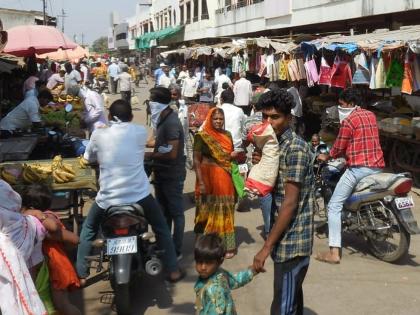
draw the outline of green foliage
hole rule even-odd
[[[108,39],[106,36],[102,36],[94,41],[92,45],[92,49],[94,52],[101,53],[108,53]]]

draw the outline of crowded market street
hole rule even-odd
[[[352,237],[344,237],[343,259],[340,265],[333,266],[312,260],[304,287],[305,299],[305,315],[351,315],[356,314],[365,315],[376,314],[399,315],[415,315],[419,313],[420,301],[418,293],[420,289],[420,236],[412,236],[409,258],[400,264],[391,264],[380,261],[369,253],[363,240]],[[148,276],[140,279],[133,294],[135,301],[134,314],[157,315],[171,314],[178,315],[194,313],[193,287],[196,277],[192,250],[195,237],[193,229],[195,206],[191,199],[195,183],[195,173],[188,171],[184,192],[186,222],[183,258],[181,264],[188,271],[185,280],[175,285],[168,285],[162,278],[156,279]],[[260,210],[257,205],[250,203],[250,212],[235,212],[235,223],[239,247],[238,254],[234,259],[225,262],[226,268],[233,271],[243,269],[250,265],[255,254],[263,243],[261,232],[263,224]],[[233,292],[239,314],[248,315],[265,314],[272,297],[273,263],[269,262],[267,266],[267,273],[258,275],[253,285]],[[86,314],[112,314],[109,304],[100,303],[101,296],[107,292],[112,292],[108,281],[99,281],[80,291],[75,292],[72,297]],[[145,106],[135,105],[134,121],[144,125],[146,120]],[[327,248],[327,240],[323,234],[320,238],[315,235],[314,254]],[[147,90],[153,86],[142,85],[135,90],[141,104],[149,95]],[[416,204],[420,204],[419,189],[414,188],[412,194]],[[415,219],[420,220],[420,208],[414,210]],[[90,209],[87,204],[84,211]]]

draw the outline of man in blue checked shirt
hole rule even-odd
[[[313,243],[313,191],[314,179],[312,167],[312,158],[309,145],[292,131],[289,125],[291,118],[291,110],[294,106],[293,96],[284,89],[276,89],[260,95],[259,103],[263,114],[263,121],[269,121],[277,135],[280,147],[280,162],[277,182],[273,192],[273,205],[271,216],[272,227],[263,247],[254,258],[253,266],[257,272],[265,272],[264,265],[267,258],[271,253],[274,264],[274,295],[271,307],[271,315],[302,315],[304,307],[302,285],[308,269]],[[253,162],[258,163],[261,156],[257,151],[253,153]]]

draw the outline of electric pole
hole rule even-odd
[[[82,33],[81,36],[82,46],[84,46],[84,33]]]
[[[65,19],[67,16],[63,8],[61,11],[61,15],[59,15],[56,17],[62,18],[62,33],[64,33],[64,27]]]
[[[42,0],[43,2],[43,25],[47,25],[46,14],[46,6],[47,8],[46,0]]]

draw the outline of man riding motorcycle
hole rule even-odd
[[[150,185],[143,166],[147,134],[146,128],[132,123],[133,115],[130,105],[126,101],[118,100],[111,105],[109,113],[110,127],[95,130],[83,157],[90,162],[98,162],[100,170],[99,185],[100,189],[95,200],[83,224],[77,256],[77,272],[82,284],[86,283],[85,279],[89,274],[89,266],[86,258],[90,253],[92,246],[92,242],[95,238],[105,214],[105,210],[113,206],[137,203],[144,209],[145,218],[151,225],[156,237],[158,245],[163,251],[163,260],[169,273],[167,281],[176,282],[182,279],[184,275],[178,267],[175,251],[170,232],[160,207],[150,193]]]
[[[385,165],[379,138],[379,132],[375,115],[371,112],[359,107],[360,99],[357,90],[351,88],[346,90],[340,95],[339,100],[340,106],[338,107],[341,126],[338,136],[329,154],[320,154],[317,158],[321,161],[326,161],[330,158],[346,157],[347,169],[340,179],[328,204],[329,248],[331,249],[327,252],[319,253],[315,259],[328,263],[335,264],[340,263],[341,237],[341,214],[344,204],[360,180],[367,176],[381,172]]]

